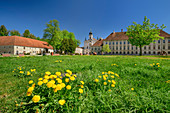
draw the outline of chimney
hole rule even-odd
[[[121,29],[121,32],[123,32],[123,29]]]

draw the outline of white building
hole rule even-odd
[[[44,52],[49,53],[53,52],[53,47],[46,42],[33,39],[17,36],[0,36],[0,54],[4,54],[6,53],[15,55],[20,54],[26,53],[30,53],[30,55],[42,54]]]

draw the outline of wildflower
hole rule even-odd
[[[66,101],[64,100],[59,100],[59,104],[62,105],[64,105]]]
[[[62,83],[62,80],[60,79],[58,79],[58,83]]]
[[[61,90],[62,89],[62,85],[61,84],[57,84],[56,87],[57,90]]]
[[[105,72],[102,72],[102,74],[105,74]]]
[[[69,77],[71,76],[67,73],[66,72],[65,76]]]
[[[32,84],[33,82],[33,80],[31,80],[30,79],[29,84]]]
[[[114,76],[111,76],[111,78],[114,78]]]
[[[107,82],[104,82],[104,85],[107,85]]]
[[[156,65],[159,65],[159,63],[156,63]]]
[[[135,65],[136,67],[136,64]]]
[[[49,82],[46,84],[48,88],[52,87],[54,83],[50,81],[51,82]]]
[[[160,67],[159,64],[158,67]]]
[[[62,88],[66,87],[65,86],[65,83],[61,83]]]
[[[83,93],[83,89],[80,88],[79,91],[79,93]]]
[[[31,96],[32,92],[27,92],[26,96],[27,94],[27,96]]]
[[[23,74],[25,72],[21,71],[19,72]]]
[[[31,69],[31,72],[35,72],[37,70],[35,69]]]
[[[83,87],[85,86],[81,85],[80,84],[81,88],[85,88]]]
[[[73,76],[76,77],[78,76],[74,74]]]
[[[112,82],[113,84],[117,84],[116,83],[113,79]]]
[[[28,92],[32,92],[34,89],[34,87],[29,87],[28,90]]]
[[[111,87],[115,87],[115,84],[112,84]]]
[[[100,78],[101,78],[101,76],[97,76]]]
[[[111,82],[111,80],[108,80],[108,82]]]
[[[111,89],[107,90],[110,92],[111,92]]]
[[[51,80],[50,83],[51,81],[54,85],[55,81],[56,80]]]
[[[37,79],[40,81],[44,79],[42,78]]]
[[[67,78],[66,77],[65,82],[69,82],[69,79]]]
[[[82,82],[80,83],[84,85],[84,82],[83,81],[79,81]]]
[[[49,76],[47,75],[44,76],[45,79],[49,79]]]
[[[97,79],[95,79],[95,82],[99,82],[99,80]]]
[[[166,83],[170,83],[170,80],[169,80],[167,81],[166,82]]]
[[[33,86],[31,87],[35,87],[35,83],[31,85]]]
[[[12,72],[14,72],[13,70]]]
[[[49,80],[45,79],[44,78],[43,83],[47,83],[48,81]]]
[[[134,88],[131,88],[131,90],[134,90]]]
[[[61,74],[61,72],[56,72],[55,74],[58,76],[62,75]]]
[[[105,75],[105,77],[108,77],[108,75]]]
[[[103,80],[106,80],[106,77],[104,75]]]
[[[16,108],[18,105],[19,104],[16,104]]]
[[[76,78],[72,76],[71,75],[70,80],[74,81],[75,79]]]
[[[30,75],[31,74],[28,70],[27,73],[27,75]]]
[[[57,92],[58,91],[56,87],[54,90],[54,92]]]
[[[39,95],[35,95],[32,99],[34,103],[35,103],[39,102],[40,98],[40,96]]]
[[[108,74],[111,74],[111,71],[108,71]]]
[[[47,75],[49,75],[52,74],[48,71],[44,73]]]
[[[68,85],[65,87],[69,90],[72,88],[70,87],[72,86]]]
[[[114,74],[114,72],[111,72],[111,74]]]
[[[114,74],[118,77],[120,76],[116,73]]]
[[[70,70],[66,70],[66,72],[70,75],[72,75],[72,72]]]
[[[41,81],[39,81],[38,84],[40,86],[44,83]]]
[[[153,67],[153,65],[151,64],[149,65]]]

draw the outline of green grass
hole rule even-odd
[[[117,82],[115,89],[113,88],[114,91],[110,94],[99,90],[93,90],[87,91],[88,95],[87,97],[83,99],[79,108],[79,112],[170,112],[170,84],[165,82],[170,79],[170,63],[169,56],[141,56],[143,57],[135,56],[44,56],[40,57],[23,57],[19,58],[15,57],[0,57],[0,104],[0,112],[5,112],[8,110],[12,111],[15,107],[15,103],[14,101],[26,94],[28,82],[31,79],[37,82],[37,78],[43,76],[44,72],[49,71],[52,73],[59,71],[64,73],[67,69],[71,70],[73,73],[77,73],[79,78],[80,78],[86,83],[93,82],[93,79],[97,78],[102,72],[111,71],[118,73],[120,77]],[[36,76],[25,78],[18,78],[14,76],[12,72],[18,65],[22,66],[28,69],[32,69],[36,68],[37,72]],[[152,66],[149,65],[153,63],[160,63],[160,67],[158,70],[151,67]],[[62,60],[62,63],[55,63],[56,60]],[[111,66],[111,64],[116,64],[119,66]],[[130,90],[134,87],[134,91]],[[144,58],[146,57],[150,57],[149,59]],[[160,59],[162,58],[168,58],[166,59]],[[93,95],[95,91],[95,96]],[[137,64],[136,66],[133,64]]]

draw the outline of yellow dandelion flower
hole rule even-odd
[[[32,92],[27,92],[26,96],[27,94],[27,96],[31,96]]]
[[[111,87],[115,87],[115,84],[111,84]]]
[[[75,79],[76,78],[72,76],[71,75],[70,80],[74,81]]]
[[[104,82],[104,85],[107,85],[107,82]]]
[[[70,77],[70,74],[66,73],[65,76]]]
[[[166,82],[166,83],[170,83],[170,80],[169,80],[167,81]]]
[[[62,89],[62,85],[61,84],[57,84],[56,87],[57,90],[61,90]]]
[[[134,90],[134,88],[131,88],[131,90]]]
[[[65,82],[69,82],[69,79],[67,78],[66,77]]]
[[[37,79],[40,81],[44,79],[42,78]]]
[[[28,90],[28,92],[32,92],[34,89],[34,87],[29,87]]]
[[[112,82],[113,84],[117,84],[116,83],[113,79]]]
[[[82,82],[80,83],[84,85],[84,82],[83,81],[79,81]]]
[[[74,74],[73,76],[76,77],[78,76]]]
[[[60,79],[58,79],[58,83],[62,83],[62,80]]]
[[[55,74],[58,76],[62,75],[61,74],[61,72],[56,72]]]
[[[116,73],[114,74],[118,77],[120,76]]]
[[[62,88],[64,88],[66,86],[65,83],[61,83]]]
[[[47,83],[48,81],[49,80],[45,79],[44,78],[43,83]]]
[[[111,72],[111,74],[114,74],[114,72]]]
[[[40,86],[44,83],[41,81],[39,81],[38,84]]]
[[[102,72],[102,74],[105,74],[105,72]]]
[[[44,73],[47,75],[49,75],[52,74],[48,71]]]
[[[30,75],[31,74],[28,70],[27,73],[27,75]]]
[[[44,76],[45,79],[49,79],[50,77],[47,75]]]
[[[85,86],[81,85],[80,84],[81,88],[85,88],[83,87]]]
[[[56,87],[54,90],[54,92],[57,92],[58,91]]]
[[[49,82],[46,84],[48,88],[51,88],[52,87],[54,83],[50,81],[51,82]]]
[[[31,80],[30,79],[29,84],[32,84],[33,82],[33,80]]]
[[[97,79],[95,79],[95,82],[99,82],[99,80]]]
[[[25,72],[21,71],[19,72],[23,74]]]
[[[114,78],[114,76],[111,76],[111,78]]]
[[[35,87],[35,83],[31,85],[33,86],[31,87]]]
[[[32,99],[34,103],[35,103],[39,102],[40,98],[40,96],[38,95],[34,95],[34,97]]]
[[[108,74],[111,74],[111,71],[108,71]]]
[[[79,93],[83,93],[83,89],[80,88],[79,91]]]
[[[108,82],[111,82],[111,80],[108,80]]]
[[[72,71],[68,70],[65,71],[70,75],[72,75]]]
[[[105,75],[105,77],[108,77],[108,75]]]
[[[70,90],[72,88],[70,87],[72,86],[68,85],[67,84],[66,89]]]
[[[111,89],[107,90],[110,92],[111,92]]]
[[[100,78],[101,78],[101,76],[97,76]]]
[[[106,80],[106,77],[104,75],[103,80]]]
[[[159,65],[159,63],[156,63],[156,65]]]
[[[59,104],[62,105],[64,105],[66,101],[64,100],[59,100]]]

